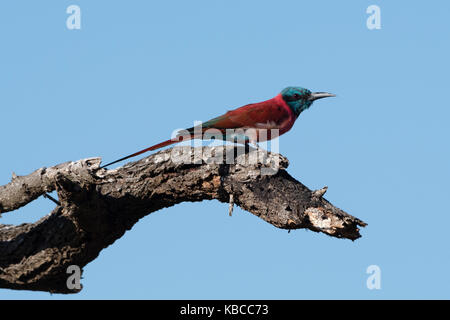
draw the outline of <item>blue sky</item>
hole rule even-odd
[[[448,84],[450,47],[450,2],[368,1],[75,1],[42,2],[12,1],[0,4],[0,88],[2,160],[0,170],[0,185],[9,183],[12,170],[21,176],[41,167],[98,155],[109,161],[169,138],[173,129],[192,126],[194,120],[207,120],[235,107],[270,98],[287,86],[303,86],[315,91],[327,91],[337,94],[336,98],[319,101],[301,115],[294,128],[280,139],[280,152],[290,159],[289,173],[312,189],[328,186],[327,199],[337,206],[369,223],[357,241],[342,240],[303,230],[286,233],[237,208],[230,219],[227,205],[216,201],[181,204],[146,216],[84,269],[83,291],[75,296],[0,289],[0,298],[53,299],[133,298],[140,299],[299,299],[308,298],[340,299],[449,298],[450,265],[448,229],[450,212],[444,203],[449,194],[450,169]],[[53,208],[51,201],[40,199],[15,212],[4,214],[0,223],[34,222]],[[68,30],[66,8],[74,3],[81,8],[81,30]],[[381,8],[381,30],[368,30],[366,8],[373,3]],[[366,268],[377,264],[381,270],[381,290],[368,290]]]

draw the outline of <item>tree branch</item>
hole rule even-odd
[[[280,155],[237,146],[199,148],[177,147],[161,151],[137,162],[133,162],[114,170],[99,169],[101,158],[94,158],[65,163],[49,168],[42,168],[26,176],[13,176],[11,183],[0,187],[0,213],[16,210],[48,192],[56,190],[61,204],[37,222],[18,225],[0,225],[0,287],[5,288],[66,293],[79,292],[66,287],[68,265],[77,265],[81,268],[98,256],[99,252],[119,238],[141,218],[150,213],[183,202],[215,199],[228,204],[230,216],[234,203],[278,228],[291,230],[305,228],[339,238],[356,239],[360,237],[358,226],[365,226],[365,223],[337,208],[323,198],[326,188],[315,191],[310,190],[287,173],[288,160]]]

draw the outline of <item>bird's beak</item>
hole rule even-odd
[[[311,101],[313,101],[324,98],[329,97],[335,97],[336,95],[330,93],[322,92],[312,92],[309,99]]]

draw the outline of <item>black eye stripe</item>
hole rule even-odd
[[[292,101],[296,101],[301,99],[302,97],[301,95],[296,93],[297,94],[295,94],[291,96],[287,96],[285,99],[285,100],[290,102]]]

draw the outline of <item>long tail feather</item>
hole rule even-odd
[[[139,155],[149,151],[151,151],[176,143],[181,142],[181,141],[190,139],[190,137],[183,137],[179,136],[179,137],[165,141],[142,150],[127,156],[112,162],[102,166],[99,168],[104,168],[106,167],[125,160]]]

